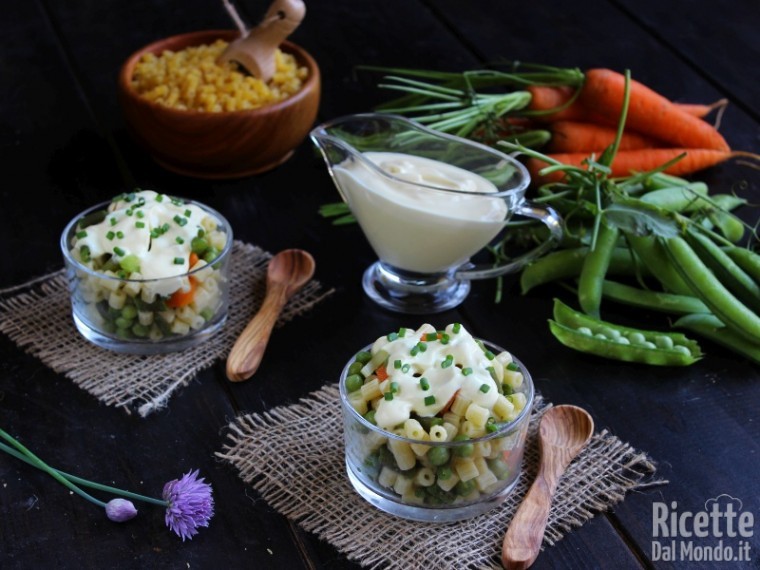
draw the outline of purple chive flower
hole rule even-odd
[[[168,502],[165,518],[166,525],[183,539],[191,538],[198,533],[198,527],[207,527],[212,516],[214,505],[211,486],[202,478],[198,479],[198,470],[183,475],[181,479],[168,482],[163,488],[163,499]]]
[[[117,498],[107,502],[105,509],[107,517],[112,521],[117,522],[124,522],[133,518],[139,513],[132,502],[125,499]]]

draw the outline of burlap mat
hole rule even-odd
[[[122,355],[99,348],[86,341],[77,331],[72,320],[68,288],[64,271],[60,270],[22,285],[0,291],[0,332],[5,333],[19,346],[57,372],[63,374],[105,404],[122,408],[128,412],[135,410],[143,417],[165,406],[173,393],[186,384],[201,370],[211,366],[218,358],[225,358],[237,337],[263,300],[266,288],[266,267],[271,254],[255,246],[235,240],[230,261],[230,311],[226,324],[205,343],[179,353],[151,356]],[[330,294],[316,281],[312,281],[288,302],[278,321],[281,325],[312,307]]]
[[[288,407],[278,407],[266,413],[241,416],[227,426],[227,439],[218,457],[236,467],[245,482],[251,484],[272,507],[330,543],[352,560],[370,568],[409,569],[467,568],[500,569],[501,540],[513,515],[535,476],[538,464],[537,428],[542,413],[551,406],[537,397],[529,429],[524,459],[524,471],[514,491],[504,504],[488,513],[466,521],[438,525],[408,521],[385,514],[365,502],[351,487],[345,471],[341,415],[338,384],[331,384]],[[569,531],[622,500],[627,492],[665,482],[651,480],[656,468],[648,456],[606,432],[596,434],[572,464],[559,484],[547,525],[544,546],[553,545]]]

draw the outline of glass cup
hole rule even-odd
[[[521,472],[524,447],[534,399],[534,389],[531,376],[519,360],[514,359],[523,375],[522,385],[517,389],[525,398],[525,406],[512,421],[499,425],[498,430],[481,437],[459,441],[434,442],[429,440],[417,440],[384,430],[366,419],[352,405],[345,383],[352,358],[343,369],[340,379],[340,394],[344,431],[346,471],[353,487],[367,502],[386,512],[409,520],[444,523],[470,518],[489,511],[504,502],[517,484]],[[485,346],[495,354],[504,350],[486,341]],[[369,351],[373,345],[369,345],[362,350]]]
[[[60,245],[64,258],[69,287],[73,318],[76,328],[84,338],[98,346],[115,352],[148,355],[178,351],[195,346],[206,340],[225,323],[228,311],[229,293],[229,262],[232,249],[232,230],[227,220],[215,210],[196,202],[183,199],[184,203],[199,207],[218,221],[218,230],[226,235],[225,245],[211,262],[179,275],[158,279],[125,279],[111,272],[107,274],[86,266],[72,254],[71,246],[79,222],[84,218],[105,211],[112,202],[105,202],[89,208],[70,221],[61,235]],[[175,292],[189,290],[191,279],[195,288],[192,302],[181,306],[169,302]]]
[[[320,149],[336,187],[356,218],[379,260],[368,268],[363,277],[363,288],[371,299],[385,308],[402,313],[425,314],[443,311],[459,305],[469,293],[471,280],[493,277],[516,271],[550,249],[561,237],[561,219],[551,208],[540,207],[524,199],[531,178],[524,166],[512,157],[479,143],[433,131],[401,117],[378,114],[359,114],[336,119],[315,128],[311,133],[312,140]],[[474,265],[469,260],[495,239],[514,214],[538,220],[549,229],[547,239],[534,249],[508,262]]]

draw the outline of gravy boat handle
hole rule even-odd
[[[523,216],[541,221],[549,229],[550,233],[547,239],[533,249],[518,257],[502,264],[497,265],[489,264],[467,265],[455,272],[455,278],[469,280],[490,278],[515,272],[553,248],[562,238],[562,218],[552,207],[540,207],[529,201],[523,201],[521,205],[515,209],[514,214]]]

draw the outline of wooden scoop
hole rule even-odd
[[[253,76],[265,82],[269,81],[273,77],[276,68],[275,59],[275,52],[278,47],[299,25],[304,17],[306,9],[302,0],[274,0],[260,24],[248,31],[247,35],[231,42],[217,60],[221,63],[235,61],[247,70]]]
[[[301,289],[314,276],[315,264],[313,257],[305,251],[298,249],[289,249],[280,252],[270,260],[267,272],[267,289],[265,298],[259,311],[248,324],[236,341],[227,359],[226,374],[229,380],[237,382],[250,378],[259,367],[274,325],[282,309],[291,296]]]
[[[541,420],[539,428],[540,466],[535,480],[513,518],[503,541],[502,554],[502,564],[506,570],[522,570],[531,566],[538,555],[543,538],[553,495],[560,478],[572,460],[586,444],[593,434],[594,428],[593,418],[584,410],[573,405],[560,405],[552,408],[545,413]]]

